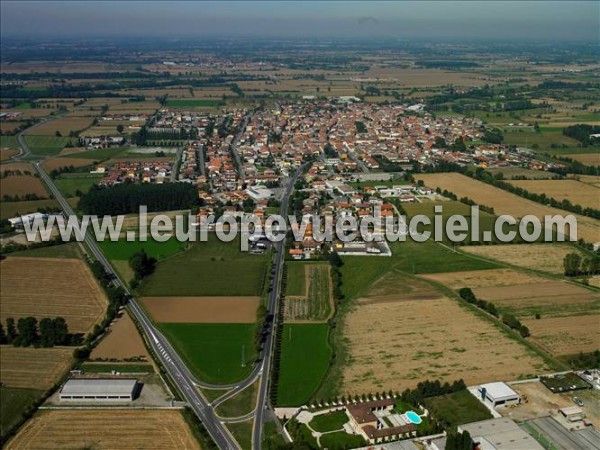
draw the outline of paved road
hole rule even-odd
[[[265,418],[265,414],[268,409],[268,398],[271,366],[274,347],[274,333],[277,322],[279,299],[281,292],[281,278],[284,259],[285,247],[285,239],[275,244],[276,256],[275,254],[274,273],[272,287],[267,308],[268,314],[272,314],[274,318],[271,324],[266,340],[260,365],[260,370],[261,376],[259,382],[259,389],[255,411],[256,413],[253,429],[252,444],[252,449],[259,450],[262,444],[262,434]],[[289,198],[294,188],[296,182],[306,165],[306,162],[296,172],[288,184],[280,206],[280,215],[287,217]]]
[[[138,321],[147,337],[157,357],[183,396],[217,445],[221,449],[239,449],[238,444],[215,414],[212,408],[196,389],[196,381],[186,366],[164,336],[156,329],[132,296],[128,307]],[[114,276],[115,284],[124,288],[129,293],[126,286],[118,276],[100,250],[95,241],[90,235],[86,233],[85,242],[98,261],[102,263],[106,271]],[[67,217],[75,214],[71,207],[39,163],[35,163],[36,169],[49,188],[51,192],[59,203]]]
[[[243,184],[245,181],[245,175],[243,167],[243,162],[237,148],[237,145],[248,123],[252,117],[254,113],[252,112],[247,115],[243,120],[238,132],[235,136],[232,142],[230,147],[235,158],[239,169],[239,176]]]

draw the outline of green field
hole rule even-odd
[[[42,136],[26,135],[25,140],[32,154],[43,156],[51,156],[56,155],[62,151],[67,144],[67,143],[76,141],[77,140],[63,137],[49,136]]]
[[[163,323],[158,325],[193,373],[201,380],[209,383],[220,384],[232,383],[243,379],[251,372],[256,355],[254,341],[254,324],[193,324]],[[244,355],[245,367],[242,367],[242,355]]]
[[[227,427],[243,450],[250,450],[252,447],[252,438],[253,420],[245,422],[227,424]]]
[[[78,243],[73,242],[59,245],[55,245],[47,247],[43,247],[22,251],[10,253],[10,256],[36,257],[51,258],[81,258],[81,251]]]
[[[75,197],[78,190],[84,193],[90,190],[90,188],[101,180],[103,176],[94,174],[61,174],[58,178],[54,180],[55,184],[65,197]]]
[[[7,431],[19,421],[24,411],[31,405],[42,395],[41,391],[30,389],[23,389],[11,388],[2,386],[0,389],[0,436],[4,436]]]
[[[430,398],[425,400],[425,404],[432,416],[446,427],[452,428],[458,425],[493,418],[488,409],[467,390],[463,390],[450,394]]]
[[[145,280],[141,290],[144,296],[253,296],[261,294],[262,282],[268,255],[256,255],[240,251],[239,238],[229,243],[221,242],[214,236],[210,236],[208,242],[199,242],[192,244],[189,249],[171,257],[158,264],[154,273]]]
[[[329,433],[321,436],[319,441],[322,448],[326,448],[330,450],[341,450],[362,447],[366,445],[366,442],[362,436],[358,435],[351,435],[341,431],[339,432]]]
[[[68,155],[69,158],[73,158],[88,159],[95,161],[103,161],[115,157],[121,156],[123,152],[124,152],[128,149],[124,148],[107,148],[105,149],[101,149],[85,151],[78,153]]]
[[[317,390],[330,364],[332,351],[328,341],[329,324],[285,324],[282,331],[282,344],[277,402],[277,406],[298,406],[307,403]]]
[[[222,102],[218,100],[203,100],[181,99],[167,100],[167,107],[183,108],[208,107],[216,107],[221,106]]]
[[[312,429],[318,432],[327,432],[331,431],[340,430],[344,427],[342,426],[349,421],[349,419],[345,411],[337,411],[332,413],[322,414],[313,417],[313,418],[309,424]]]
[[[435,214],[435,206],[441,206],[442,208],[441,216],[446,217],[453,215],[471,216],[470,206],[458,201],[447,201],[435,202],[430,201],[422,203],[408,203],[401,205],[409,218],[418,215],[425,215],[431,218],[433,218]],[[491,215],[484,212],[480,211],[480,217],[490,217]]]
[[[370,285],[391,270],[398,270],[413,274],[440,273],[444,272],[491,269],[501,267],[491,262],[485,262],[479,259],[469,257],[463,254],[455,253],[451,250],[430,240],[423,243],[412,242],[409,238],[406,242],[391,243],[392,256],[388,258],[351,256],[341,257],[344,263],[341,268],[343,284],[342,289],[346,298],[351,299],[356,298],[369,289]]]
[[[258,382],[256,382],[240,392],[233,397],[220,404],[216,409],[217,414],[222,417],[239,417],[251,412],[256,407],[256,398],[258,386]]]
[[[297,262],[289,262],[289,260],[286,264],[287,272],[286,295],[293,295],[300,296],[305,295],[306,291],[305,274],[305,263]]]
[[[105,240],[98,243],[104,254],[109,260],[127,260],[137,252],[143,250],[150,256],[160,260],[179,252],[185,250],[186,242],[180,242],[174,237],[164,242],[156,242],[150,236],[147,242],[135,241],[129,242],[124,239],[117,241],[113,241]]]
[[[19,149],[19,147],[18,140],[16,135],[1,135],[0,138],[0,148],[6,148]]]

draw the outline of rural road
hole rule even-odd
[[[101,251],[95,241],[90,235],[85,234],[85,243],[98,261],[102,263],[106,271],[114,277],[115,284],[122,287],[131,298],[128,307],[139,323],[158,359],[196,415],[203,424],[214,441],[220,449],[239,449],[238,444],[223,424],[216,416],[212,408],[197,390],[195,381],[189,370],[167,340],[155,327],[130,293]],[[76,214],[45,171],[40,163],[35,163],[35,167],[38,172],[63,210],[67,218]]]

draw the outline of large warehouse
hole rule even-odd
[[[505,383],[501,382],[492,382],[479,386],[478,391],[482,400],[487,401],[494,407],[513,404],[518,404],[522,401],[518,393],[517,393]]]
[[[138,395],[141,387],[138,383],[136,379],[70,379],[65,383],[60,392],[60,401],[93,401],[114,402],[133,401]]]

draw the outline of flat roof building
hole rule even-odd
[[[70,379],[62,387],[59,397],[61,401],[73,401],[88,402],[92,401],[115,402],[133,401],[139,394],[141,388],[136,379]]]
[[[460,425],[456,428],[458,432],[468,431],[471,437],[481,450],[543,450],[543,448],[533,437],[523,430],[510,418],[503,417]]]
[[[512,404],[518,404],[521,402],[521,398],[518,393],[517,393],[505,383],[501,382],[494,382],[485,384],[479,386],[478,391],[480,397],[483,402],[490,402],[494,407]]]

